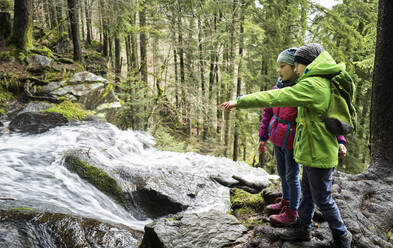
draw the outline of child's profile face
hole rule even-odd
[[[300,77],[304,72],[306,68],[306,65],[295,62],[294,63],[294,72],[296,73],[297,77]]]
[[[296,80],[297,78],[297,76],[295,72],[294,71],[294,67],[284,62],[278,62],[277,65],[277,72],[283,81],[287,81],[292,82]]]

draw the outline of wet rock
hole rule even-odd
[[[49,93],[56,96],[61,96],[69,94],[71,94],[77,97],[80,97],[84,95],[88,94],[93,91],[99,88],[101,88],[105,85],[102,83],[96,83],[92,84],[83,84],[73,85],[69,85],[59,88]]]
[[[173,218],[161,219],[145,226],[145,234],[142,241],[141,248],[159,248],[170,247],[175,248],[186,247],[190,248],[211,247],[217,248],[224,247],[233,247],[246,242],[246,228],[240,224],[234,216],[215,210],[201,213],[179,215]]]
[[[58,82],[52,82],[47,85],[43,86],[40,92],[42,94],[47,94],[53,91],[54,91],[59,88],[65,84],[65,81],[62,81]]]
[[[127,247],[134,248],[138,247],[138,242],[142,237],[142,232],[134,230],[126,226],[118,224],[111,224],[92,219],[73,216],[57,213],[49,213],[47,212],[0,210],[0,247],[16,248],[29,247],[35,248],[36,247],[54,248],[61,247]]]
[[[156,218],[170,214],[174,214],[182,211],[188,208],[188,205],[184,205],[180,202],[177,202],[176,200],[153,189],[145,188],[141,188],[131,193],[133,201],[133,205],[135,209],[137,209],[145,215],[150,218]]]
[[[14,131],[23,132],[31,134],[36,134],[48,131],[50,129],[59,126],[67,124],[68,120],[62,115],[58,113],[48,112],[24,112],[26,113],[19,114],[13,118],[9,125],[9,130]]]
[[[19,114],[30,112],[39,112],[43,110],[49,109],[52,105],[50,103],[42,102],[30,102],[25,106],[23,110],[18,113]]]

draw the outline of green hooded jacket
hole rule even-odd
[[[328,109],[331,94],[330,83],[326,76],[338,74],[341,71],[345,70],[345,66],[343,63],[337,64],[326,50],[324,51],[310,64],[306,68],[304,73],[298,80],[294,86],[280,89],[259,92],[243,96],[238,100],[235,106],[237,108],[270,107],[276,107],[287,106],[298,107],[297,126],[294,144],[294,157],[295,161],[302,165],[319,168],[330,168],[335,167],[338,163],[338,144],[336,136],[329,132],[326,128],[322,119]]]

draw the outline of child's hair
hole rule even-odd
[[[297,48],[295,47],[290,48],[286,49],[279,54],[277,60],[277,62],[283,62],[290,65],[294,65],[294,59],[295,53],[297,50]]]

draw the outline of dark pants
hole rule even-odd
[[[300,187],[299,174],[300,168],[299,164],[295,162],[293,155],[293,150],[285,149],[287,148],[282,149],[281,147],[275,145],[274,148],[275,155],[278,174],[279,174],[282,186],[283,199],[289,200],[289,208],[296,210],[298,209],[300,198]]]
[[[332,175],[335,168],[325,169],[303,166],[303,173],[301,185],[302,193],[302,199],[299,208],[299,224],[306,227],[311,228],[311,224],[315,209],[315,204],[319,207],[332,232],[334,238],[339,238],[343,236],[347,233],[347,230],[342,219],[338,208],[332,196]]]

